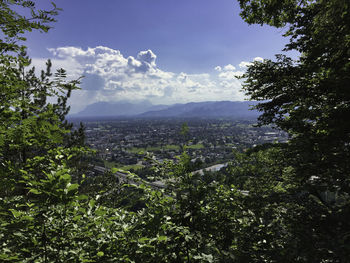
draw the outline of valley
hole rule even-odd
[[[190,157],[193,164],[192,171],[202,169],[216,164],[225,163],[233,159],[233,151],[244,151],[247,149],[263,143],[284,142],[288,139],[286,134],[271,127],[255,127],[255,121],[250,120],[216,119],[190,119],[174,118],[162,119],[158,118],[150,119],[130,119],[108,120],[95,120],[85,121],[87,144],[98,152],[94,160],[94,164],[108,168],[118,168],[133,171],[141,171],[153,165],[146,157],[151,158],[158,162],[162,162],[170,160],[176,162],[183,151],[186,151]],[[185,135],[180,131],[184,125],[188,127],[188,131]]]

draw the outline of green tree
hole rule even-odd
[[[258,0],[239,0],[242,9],[241,16],[250,24],[266,24],[285,29],[284,36],[290,39],[284,51],[295,51],[300,54],[298,58],[293,59],[284,55],[277,55],[275,60],[267,60],[256,62],[249,67],[244,77],[244,90],[251,99],[262,101],[255,107],[263,113],[259,119],[261,125],[272,124],[290,133],[290,140],[283,153],[288,159],[288,163],[293,170],[292,179],[297,188],[290,192],[291,200],[299,208],[291,210],[291,215],[288,232],[301,245],[293,244],[294,254],[290,251],[288,257],[296,262],[348,262],[350,253],[350,225],[345,219],[349,216],[350,173],[350,125],[350,95],[349,91],[350,81],[350,3],[345,0],[326,0],[308,1],[284,0],[280,1]],[[338,196],[334,199],[324,198],[328,195]],[[307,243],[313,245],[303,246]]]
[[[83,126],[72,132],[72,126],[64,119],[69,110],[67,102],[72,90],[76,89],[79,81],[68,81],[64,69],[52,76],[50,60],[41,77],[37,77],[25,52],[22,34],[35,29],[47,31],[58,10],[54,5],[51,11],[37,10],[34,2],[19,0],[0,2],[0,27],[4,36],[0,44],[0,261],[11,262],[349,262],[349,170],[348,93],[346,89],[349,83],[349,5],[346,1],[335,0],[327,1],[241,1],[242,15],[249,23],[267,23],[274,26],[290,28],[285,35],[292,38],[286,49],[299,51],[302,55],[296,61],[281,55],[274,61],[265,60],[248,68],[244,90],[253,98],[263,102],[256,107],[264,112],[259,123],[276,125],[291,134],[290,142],[284,145],[274,145],[254,148],[244,154],[237,153],[225,177],[218,177],[220,182],[190,172],[191,164],[189,156],[184,152],[178,162],[154,169],[168,184],[165,190],[154,190],[147,182],[130,173],[130,184],[118,185],[119,181],[111,173],[107,179],[91,181],[99,185],[86,185],[86,195],[82,194],[75,176],[84,172],[84,167],[78,164],[85,152]],[[128,204],[143,204],[130,211],[122,203],[125,196],[131,199]],[[29,10],[30,18],[14,10]],[[333,194],[338,196],[332,200],[324,196]],[[184,136],[188,131],[187,125],[183,125]],[[57,99],[54,103],[47,101],[49,97]],[[340,46],[334,48],[332,40]]]
[[[26,31],[38,30],[46,31],[50,28],[47,23],[55,21],[53,16],[57,15],[58,9],[53,5],[52,11],[37,10],[33,1],[2,1],[0,5],[1,18],[0,23],[2,34],[0,49],[0,84],[1,92],[0,101],[1,105],[0,112],[0,158],[1,162],[0,171],[6,181],[18,182],[18,174],[15,170],[23,169],[29,159],[37,155],[44,155],[48,150],[63,144],[64,136],[69,132],[67,124],[63,120],[69,109],[66,102],[72,90],[77,88],[77,81],[66,81],[65,71],[60,69],[53,77],[51,71],[51,62],[47,61],[47,69],[41,73],[40,77],[35,76],[35,68],[29,68],[30,60],[26,54],[26,47],[20,44],[26,39],[22,36]],[[58,99],[56,103],[47,103],[48,96]],[[31,14],[28,18],[20,14],[20,11]],[[12,189],[6,183],[2,185],[7,189]]]
[[[54,5],[52,11],[39,10],[33,1],[0,1],[0,26],[2,38],[0,42],[0,219],[1,223],[0,232],[1,245],[0,250],[0,261],[19,262],[27,261],[46,262],[53,260],[64,261],[64,255],[69,243],[68,233],[65,223],[73,220],[68,211],[72,211],[79,201],[78,191],[79,185],[74,183],[71,176],[77,168],[71,161],[81,156],[87,151],[81,141],[82,132],[71,133],[72,126],[64,119],[70,108],[66,103],[73,89],[77,89],[78,81],[68,81],[64,70],[60,69],[53,75],[51,71],[51,62],[47,61],[47,69],[41,73],[40,77],[35,76],[35,69],[30,67],[30,60],[26,53],[26,48],[23,44],[23,34],[35,29],[47,32],[50,27],[48,23],[55,21],[53,17],[57,14],[59,9]]]
[[[0,29],[3,35],[0,41],[0,54],[3,55],[9,52],[17,52],[25,47],[20,44],[27,39],[22,35],[26,32],[30,32],[34,30],[38,30],[42,32],[47,32],[51,27],[51,23],[56,21],[55,17],[61,9],[57,8],[55,4],[52,1],[52,10],[37,9],[35,1],[21,0],[16,0],[10,1],[6,0],[0,2],[1,17],[0,18]]]

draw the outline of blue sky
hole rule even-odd
[[[74,77],[85,75],[82,85],[83,90],[75,93],[71,101],[73,112],[79,111],[87,105],[98,101],[139,100],[148,100],[156,104],[168,104],[182,102],[212,100],[241,100],[245,98],[240,91],[241,82],[234,78],[243,72],[247,64],[255,59],[273,58],[275,53],[280,53],[286,41],[282,36],[283,30],[257,25],[249,26],[239,17],[239,4],[234,0],[101,0],[97,1],[87,0],[64,0],[57,3],[63,10],[58,17],[53,29],[47,34],[33,33],[29,35],[27,44],[34,63],[39,67],[43,64],[44,59],[51,58],[56,67],[64,67]],[[41,4],[47,5],[48,1],[40,0]]]

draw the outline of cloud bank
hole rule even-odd
[[[220,100],[244,100],[244,96],[241,90],[241,82],[235,77],[242,75],[250,62],[242,62],[238,65],[239,69],[230,64],[222,66],[216,66],[212,73],[190,74],[183,72],[178,73],[165,71],[157,67],[156,61],[157,57],[152,50],[140,51],[136,57],[131,56],[125,57],[119,50],[115,50],[104,46],[98,46],[94,48],[83,49],[78,47],[67,46],[49,49],[53,57],[52,58],[53,65],[58,68],[62,67],[66,69],[71,78],[77,78],[83,75],[81,90],[74,93],[71,100],[72,113],[82,110],[87,105],[100,101],[118,101],[123,100],[132,101],[147,100],[155,104],[165,104]],[[33,59],[34,64],[43,64],[43,59]],[[263,59],[258,57],[253,60],[260,61]]]

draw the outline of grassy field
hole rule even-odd
[[[163,148],[166,150],[179,150],[180,148],[180,146],[176,145],[167,145]]]
[[[196,144],[192,145],[186,146],[186,148],[191,149],[203,149],[204,147],[204,145],[202,144]]]
[[[129,149],[127,149],[128,152],[133,153],[148,152],[152,152],[162,150],[179,150],[180,148],[180,146],[176,145],[166,145],[162,147],[160,146],[150,146],[146,148],[141,148],[133,147]]]
[[[129,165],[123,165],[116,162],[105,161],[104,163],[106,168],[116,168],[121,169],[127,171],[131,169],[137,170],[142,168],[145,166],[137,164]]]

